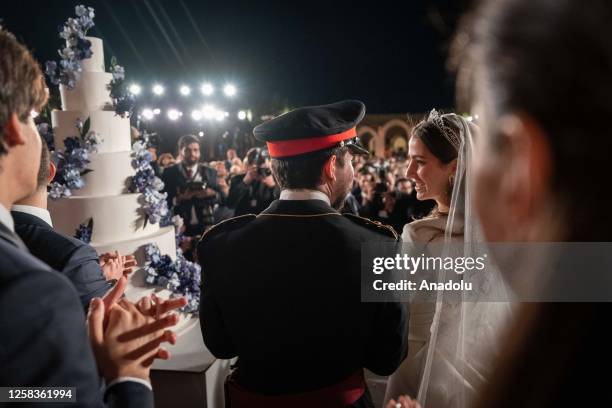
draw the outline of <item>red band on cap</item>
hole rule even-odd
[[[352,128],[341,133],[318,137],[307,138],[283,141],[273,141],[266,142],[271,158],[279,158],[299,155],[329,148],[344,140],[350,139],[357,136],[356,128]]]

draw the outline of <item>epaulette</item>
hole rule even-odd
[[[220,222],[214,225],[203,234],[198,244],[198,245],[204,241],[222,232],[235,230],[240,228],[247,224],[256,219],[256,214],[244,214],[246,215],[237,216]]]
[[[350,220],[362,226],[394,238],[396,241],[399,240],[399,237],[395,230],[390,226],[377,221],[374,221],[367,218],[348,213],[341,214],[346,217]]]

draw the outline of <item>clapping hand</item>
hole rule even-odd
[[[120,255],[119,251],[115,251],[115,253],[105,253],[100,256],[99,261],[104,275],[107,280],[118,279],[122,276],[126,276],[133,272],[134,269],[137,265],[137,261],[133,255],[128,255],[124,256]]]
[[[125,299],[121,299],[107,310],[103,301],[96,297],[91,303],[87,321],[90,340],[99,370],[105,379],[109,382],[120,377],[132,377],[139,378],[149,381],[149,375],[150,367],[156,358],[167,359],[170,355],[166,350],[160,347],[162,343],[167,342],[173,344],[177,341],[175,334],[166,328],[175,325],[178,321],[177,315],[171,314],[157,320],[140,312],[136,306]]]
[[[397,403],[395,400],[391,399],[386,406],[386,408],[421,408],[420,404],[415,400],[412,399],[406,395],[403,395],[399,397]]]
[[[184,297],[162,300],[153,294],[142,298],[135,305],[122,297],[128,282],[125,277],[121,277],[103,299],[93,299],[88,315],[88,328],[93,351],[100,370],[107,381],[124,376],[140,378],[148,380],[150,367],[155,359],[168,359],[171,354],[160,345],[166,341],[175,345],[176,335],[172,332],[165,329],[176,324],[179,316],[170,312],[186,305],[187,301]]]

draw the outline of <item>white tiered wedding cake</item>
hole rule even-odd
[[[70,191],[73,196],[49,201],[49,207],[55,228],[72,236],[80,225],[93,218],[91,244],[100,254],[117,250],[123,254],[135,254],[141,266],[145,260],[143,250],[145,244],[155,243],[163,254],[169,254],[174,260],[176,253],[174,226],[160,228],[159,224],[145,223],[145,215],[142,205],[143,196],[138,193],[128,193],[129,179],[135,172],[131,164],[131,143],[129,119],[117,115],[113,109],[109,87],[113,75],[105,71],[102,39],[87,37],[91,44],[92,56],[81,61],[82,72],[73,90],[60,84],[62,109],[51,112],[55,147],[63,146],[64,139],[75,135],[77,131],[75,125],[77,121],[85,122],[89,118],[90,130],[99,133],[103,141],[97,147],[97,152],[89,155],[90,162],[86,167],[92,171],[82,176],[84,187]],[[137,297],[145,291],[142,271],[134,275],[128,297]],[[147,288],[146,292],[151,292],[153,288]]]
[[[79,189],[70,189],[71,196],[52,200],[48,204],[54,227],[66,234],[73,236],[80,225],[86,224],[93,219],[90,243],[100,254],[117,250],[122,254],[134,254],[140,266],[145,266],[145,245],[156,244],[162,254],[168,254],[173,260],[177,257],[174,226],[160,227],[158,223],[145,222],[142,194],[128,192],[129,180],[136,173],[132,167],[130,126],[129,119],[116,115],[108,88],[113,76],[105,71],[102,39],[86,37],[91,43],[92,56],[80,61],[82,71],[73,89],[60,85],[62,109],[53,111],[51,115],[55,147],[64,146],[64,139],[78,135],[75,123],[79,121],[85,123],[89,118],[89,130],[99,133],[102,142],[96,146],[98,152],[90,153],[87,168],[93,171],[81,175],[85,185]],[[153,366],[156,370],[152,375],[155,385],[156,404],[160,406],[175,406],[175,402],[182,397],[192,401],[192,405],[215,407],[223,405],[223,381],[229,369],[229,361],[215,359],[205,347],[203,342],[198,318],[191,314],[181,314],[180,323],[172,329],[179,335],[176,345],[165,345],[173,357],[167,361],[157,360]],[[134,301],[155,291],[162,299],[171,296],[170,291],[145,284],[145,269],[138,269],[130,278],[125,296]]]

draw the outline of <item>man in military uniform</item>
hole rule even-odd
[[[354,172],[351,161],[354,154],[367,154],[356,138],[356,126],[364,116],[365,107],[360,101],[342,101],[334,104],[296,109],[254,128],[255,138],[266,142],[272,159],[272,172],[281,189],[281,196],[259,215],[245,215],[222,222],[208,231],[198,245],[198,257],[203,269],[200,315],[203,338],[210,351],[218,358],[238,358],[237,368],[226,384],[226,407],[374,407],[363,377],[363,368],[384,376],[393,373],[405,356],[404,332],[406,323],[403,307],[397,303],[361,303],[360,254],[362,243],[398,240],[392,228],[352,215],[341,215],[338,211],[351,188]]]

